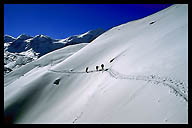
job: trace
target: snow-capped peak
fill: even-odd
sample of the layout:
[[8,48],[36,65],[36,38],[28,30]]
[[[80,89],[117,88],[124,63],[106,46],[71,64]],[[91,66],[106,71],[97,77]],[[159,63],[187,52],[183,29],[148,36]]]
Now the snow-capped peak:
[[26,34],[22,34],[18,36],[17,39],[24,40],[31,38],[32,38],[32,37]]
[[31,40],[40,41],[53,40],[51,38],[45,35],[43,35],[39,34],[41,35],[37,35]]
[[4,38],[4,43],[11,42],[13,42],[16,38],[13,37],[9,35],[5,35]]

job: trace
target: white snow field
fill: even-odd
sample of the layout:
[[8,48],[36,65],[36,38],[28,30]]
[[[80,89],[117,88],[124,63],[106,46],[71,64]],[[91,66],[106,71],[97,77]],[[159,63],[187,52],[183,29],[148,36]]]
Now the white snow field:
[[[6,120],[10,120],[11,123],[70,123],[68,124],[77,123],[131,123],[153,123],[165,123],[188,124],[188,5],[174,5],[150,16],[115,27],[107,31],[88,44],[84,48],[81,44],[70,46],[70,50],[76,53],[66,58],[63,53],[67,49],[64,48],[54,51],[12,72],[4,77],[4,115]],[[101,70],[101,64],[105,65],[105,71],[97,71],[94,66],[98,65]],[[88,73],[85,72],[85,67],[89,67]]]

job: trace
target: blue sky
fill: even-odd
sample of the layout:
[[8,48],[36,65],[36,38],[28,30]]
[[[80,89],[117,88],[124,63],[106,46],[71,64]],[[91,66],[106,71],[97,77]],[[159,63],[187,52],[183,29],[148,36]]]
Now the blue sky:
[[7,34],[16,37],[23,33],[33,36],[40,34],[46,35],[56,39],[60,39],[68,37],[68,36],[80,34],[94,29],[101,28],[107,30],[112,27],[134,20],[147,16],[163,9],[171,5],[169,4],[4,4],[4,34]]

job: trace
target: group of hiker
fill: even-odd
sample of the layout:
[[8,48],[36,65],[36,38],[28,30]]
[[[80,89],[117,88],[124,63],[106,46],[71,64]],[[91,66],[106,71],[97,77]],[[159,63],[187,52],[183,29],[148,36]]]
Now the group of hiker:
[[[104,64],[101,64],[101,70],[104,70]],[[99,71],[99,66],[96,66],[96,71]],[[86,71],[88,74],[88,67],[86,67]]]

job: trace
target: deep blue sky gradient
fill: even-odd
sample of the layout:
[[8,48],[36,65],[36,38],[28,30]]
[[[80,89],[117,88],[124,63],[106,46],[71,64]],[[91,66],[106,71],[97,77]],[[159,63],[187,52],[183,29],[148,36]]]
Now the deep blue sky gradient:
[[102,28],[105,30],[107,30],[115,26],[134,20],[145,17],[170,6],[172,4],[4,4],[4,34],[7,34],[16,37],[23,33],[33,36],[40,34],[44,34],[56,39],[62,39],[72,35],[75,35],[83,33],[93,29]]

